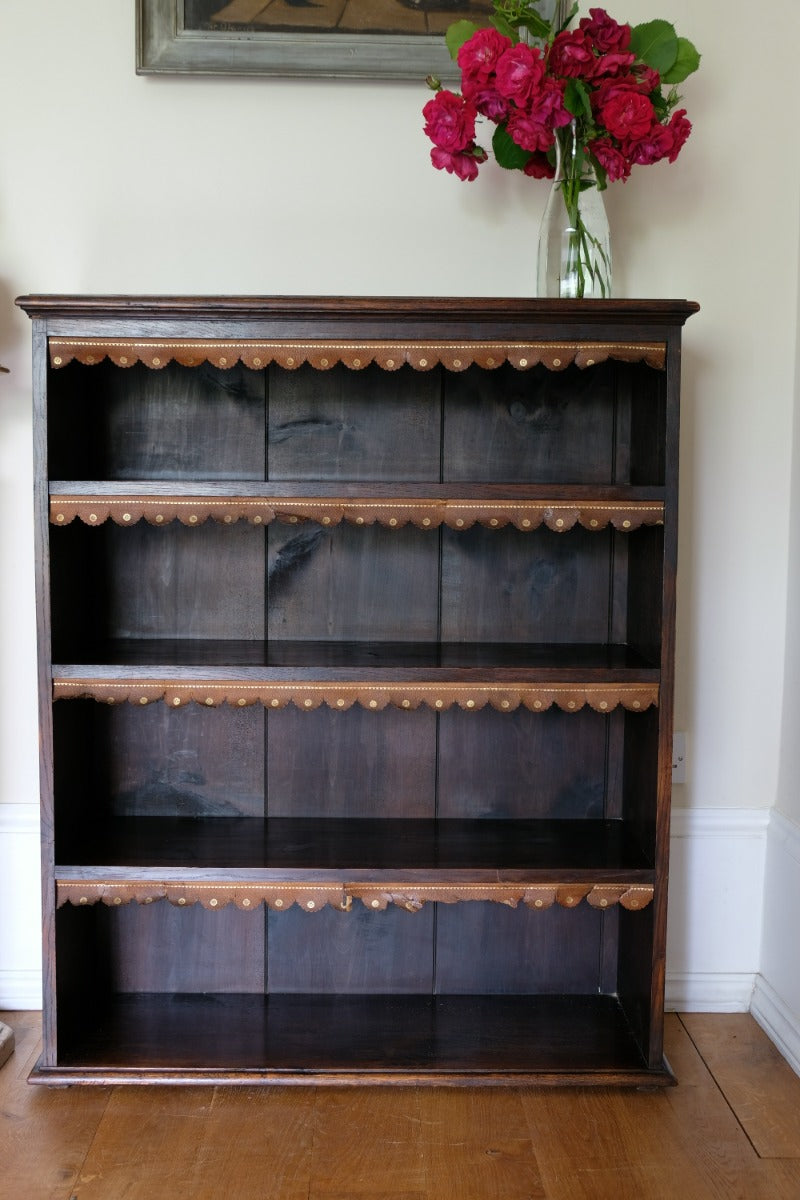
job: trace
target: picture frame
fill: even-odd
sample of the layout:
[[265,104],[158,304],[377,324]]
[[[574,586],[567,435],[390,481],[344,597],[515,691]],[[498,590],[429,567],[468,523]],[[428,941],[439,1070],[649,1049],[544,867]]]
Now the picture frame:
[[[341,77],[424,81],[429,74],[452,79],[457,71],[446,49],[443,33],[450,22],[463,16],[490,12],[489,3],[471,9],[469,0],[395,0],[402,23],[408,24],[407,14],[430,8],[430,21],[437,25],[437,33],[410,34],[402,30],[374,33],[297,28],[272,31],[252,25],[241,29],[234,26],[204,27],[187,15],[202,0],[136,0],[137,32],[136,74],[206,74]],[[308,23],[308,10],[325,7],[310,0],[294,0],[298,16]],[[219,11],[235,7],[219,0]]]

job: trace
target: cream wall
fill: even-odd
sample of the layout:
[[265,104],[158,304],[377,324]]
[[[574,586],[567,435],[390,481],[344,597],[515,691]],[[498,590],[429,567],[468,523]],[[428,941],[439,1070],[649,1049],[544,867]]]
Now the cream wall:
[[[81,4],[3,0],[0,10],[0,112],[0,358],[13,372],[0,378],[0,835],[35,811],[36,773],[30,500],[29,327],[10,301],[22,291],[530,295],[533,291],[537,229],[547,187],[489,167],[469,186],[430,169],[419,112],[428,95],[423,85],[368,82],[135,77],[133,0],[81,0]],[[758,809],[773,805],[777,794],[784,674],[797,318],[800,179],[795,143],[795,61],[800,21],[797,0],[777,0],[760,10],[756,28],[743,3],[715,0],[629,0],[608,5],[615,16],[635,21],[666,15],[704,54],[701,72],[684,87],[695,131],[677,164],[646,169],[609,192],[618,296],[691,297],[703,306],[685,332],[677,726],[689,732],[689,782],[674,797],[690,809]],[[9,876],[0,863],[0,967],[21,946],[36,961],[36,861],[18,872],[12,905],[2,903]],[[800,815],[800,755],[790,726],[781,793],[785,813]],[[788,698],[800,707],[795,649]],[[731,954],[736,954],[736,913],[729,909]],[[800,591],[800,565],[794,566],[792,588]]]

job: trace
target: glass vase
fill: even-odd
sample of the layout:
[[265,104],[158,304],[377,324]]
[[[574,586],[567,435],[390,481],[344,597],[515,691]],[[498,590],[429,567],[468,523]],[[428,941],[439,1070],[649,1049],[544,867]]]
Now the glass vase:
[[555,176],[540,227],[538,253],[537,296],[582,299],[611,297],[612,265],[609,227],[602,195],[594,169],[578,140],[574,123],[556,131],[556,161]]

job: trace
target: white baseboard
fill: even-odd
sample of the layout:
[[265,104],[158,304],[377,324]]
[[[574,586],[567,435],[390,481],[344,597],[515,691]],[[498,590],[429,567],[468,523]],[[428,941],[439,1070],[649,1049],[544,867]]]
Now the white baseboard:
[[800,1021],[762,976],[757,976],[750,1010],[753,1016],[795,1071],[800,1076]]
[[39,805],[30,804],[2,803],[0,807],[0,1011],[39,1009],[42,1003],[39,838]]
[[672,973],[668,971],[666,976],[665,1005],[667,1011],[692,1012],[741,1013],[749,1011],[757,977],[753,972],[707,973],[702,972]]
[[12,970],[0,969],[0,1012],[5,1011],[40,1010],[42,1006],[42,982],[41,971],[36,969],[22,970]]

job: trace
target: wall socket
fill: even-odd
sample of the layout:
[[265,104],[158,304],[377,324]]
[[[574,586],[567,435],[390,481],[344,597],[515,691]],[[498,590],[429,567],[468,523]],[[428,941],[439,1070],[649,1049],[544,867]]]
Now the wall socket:
[[672,770],[672,784],[686,784],[686,756],[687,752],[685,732],[675,731],[673,735]]

